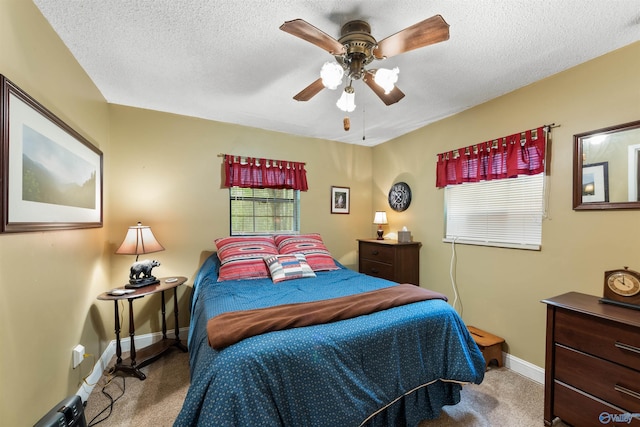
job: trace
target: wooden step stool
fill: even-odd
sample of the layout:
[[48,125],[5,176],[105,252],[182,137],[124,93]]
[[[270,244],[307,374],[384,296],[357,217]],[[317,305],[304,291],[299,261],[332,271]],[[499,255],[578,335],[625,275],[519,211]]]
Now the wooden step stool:
[[470,333],[482,353],[486,363],[487,368],[492,360],[497,360],[497,366],[501,368],[503,364],[502,359],[502,344],[505,340],[502,338],[472,326],[467,326]]

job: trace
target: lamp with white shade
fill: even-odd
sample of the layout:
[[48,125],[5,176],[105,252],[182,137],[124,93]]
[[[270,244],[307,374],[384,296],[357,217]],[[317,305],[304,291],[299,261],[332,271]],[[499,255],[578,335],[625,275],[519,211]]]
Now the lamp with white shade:
[[126,288],[138,288],[154,284],[160,281],[151,274],[153,268],[161,264],[155,260],[146,260],[138,261],[139,254],[146,254],[165,250],[164,247],[158,242],[149,226],[143,226],[139,221],[136,226],[130,226],[122,243],[115,253],[117,254],[136,255],[136,260],[132,265],[130,269],[129,284],[125,285]]
[[383,235],[383,230],[382,225],[384,225],[388,224],[386,213],[385,211],[376,211],[375,214],[373,223],[378,225],[377,234],[377,240],[384,240]]

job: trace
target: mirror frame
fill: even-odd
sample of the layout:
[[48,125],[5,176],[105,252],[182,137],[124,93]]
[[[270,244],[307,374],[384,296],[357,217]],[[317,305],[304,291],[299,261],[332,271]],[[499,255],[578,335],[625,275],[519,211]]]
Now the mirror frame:
[[574,135],[574,152],[573,185],[573,210],[601,210],[624,209],[640,209],[640,201],[632,202],[596,202],[582,203],[582,181],[583,177],[582,172],[583,168],[582,164],[583,150],[583,140],[594,136],[600,134],[606,135],[629,130],[640,128],[640,120],[619,125],[612,126],[600,129]]

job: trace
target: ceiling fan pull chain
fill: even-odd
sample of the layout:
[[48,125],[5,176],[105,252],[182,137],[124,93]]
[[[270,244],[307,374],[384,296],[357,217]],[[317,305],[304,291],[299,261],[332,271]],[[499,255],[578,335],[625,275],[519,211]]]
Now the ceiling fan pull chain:
[[366,138],[365,135],[365,109],[363,106],[363,116],[362,114],[363,120],[363,125],[362,129],[363,133],[362,139],[364,142]]

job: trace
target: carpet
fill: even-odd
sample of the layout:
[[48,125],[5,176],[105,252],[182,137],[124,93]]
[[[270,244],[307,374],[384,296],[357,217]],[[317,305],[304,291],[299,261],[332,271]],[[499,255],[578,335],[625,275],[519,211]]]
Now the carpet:
[[[134,377],[125,377],[105,375],[98,382],[88,399],[84,414],[89,425],[93,425],[109,413],[108,418],[97,424],[105,427],[112,426],[125,427],[152,426],[157,427],[172,426],[182,406],[189,384],[188,354],[175,349],[142,370],[148,377],[143,382]],[[543,399],[544,389],[542,385],[508,369],[491,367],[486,373],[483,383],[479,385],[464,385],[461,395],[461,401],[458,405],[445,407],[438,419],[420,422],[419,427],[442,427],[446,426],[469,427],[491,427],[495,426],[528,427],[543,425]],[[103,388],[115,401],[112,411],[109,411],[110,399],[102,392]],[[566,425],[560,422],[553,425],[556,427]]]

